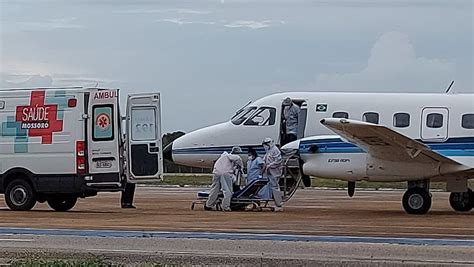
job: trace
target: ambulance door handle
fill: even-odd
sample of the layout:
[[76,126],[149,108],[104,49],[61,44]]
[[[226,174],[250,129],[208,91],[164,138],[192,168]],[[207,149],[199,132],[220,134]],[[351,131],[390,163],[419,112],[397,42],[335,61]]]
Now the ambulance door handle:
[[159,152],[159,148],[156,143],[149,143],[149,148],[150,146],[149,151],[152,153],[157,153]]

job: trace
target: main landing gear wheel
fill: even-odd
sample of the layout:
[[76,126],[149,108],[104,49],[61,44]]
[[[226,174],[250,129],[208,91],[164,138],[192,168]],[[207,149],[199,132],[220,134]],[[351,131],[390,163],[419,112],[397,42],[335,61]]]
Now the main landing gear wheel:
[[432,199],[430,193],[425,189],[416,187],[414,188],[408,189],[405,193],[403,197],[403,206],[405,210],[408,214],[416,214],[418,215],[425,214],[431,209]]
[[62,197],[58,197],[52,198],[47,200],[49,206],[56,211],[62,212],[67,211],[73,208],[75,205],[77,201],[77,197],[73,196],[60,196]]
[[469,188],[467,192],[452,192],[450,195],[449,201],[451,206],[455,211],[462,212],[468,212],[473,208],[474,204],[474,194],[472,190],[470,189]]

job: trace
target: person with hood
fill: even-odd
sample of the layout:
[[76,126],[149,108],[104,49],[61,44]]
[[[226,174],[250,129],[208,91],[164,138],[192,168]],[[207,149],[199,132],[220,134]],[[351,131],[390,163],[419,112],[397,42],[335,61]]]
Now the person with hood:
[[296,140],[297,140],[298,124],[300,109],[297,105],[293,103],[292,99],[288,97],[283,102],[283,115],[285,123],[285,133],[282,145],[284,145]]
[[274,212],[283,211],[282,204],[282,197],[279,184],[279,180],[282,174],[282,159],[281,152],[275,144],[272,138],[265,138],[262,143],[266,153],[263,159],[264,165],[263,173],[268,177],[269,183],[275,204]]
[[261,177],[264,164],[263,159],[259,157],[255,149],[251,148],[249,148],[248,152],[247,171],[247,175],[246,184],[248,184],[252,181],[260,178]]
[[205,210],[214,210],[218,196],[219,192],[222,190],[224,197],[222,201],[222,209],[225,211],[231,211],[230,204],[233,192],[233,178],[234,170],[238,168],[242,169],[243,163],[241,158],[238,154],[242,153],[241,147],[233,147],[231,153],[224,152],[216,162],[215,161],[213,172],[213,181],[211,187],[208,199],[204,207]]
[[[249,147],[248,154],[247,171],[247,175],[246,184],[250,183],[254,180],[259,179],[261,178],[263,173],[264,163],[263,159],[259,156],[258,155],[255,149]],[[270,199],[272,195],[271,194],[271,188],[270,188],[267,183],[258,193],[258,197],[262,199]]]

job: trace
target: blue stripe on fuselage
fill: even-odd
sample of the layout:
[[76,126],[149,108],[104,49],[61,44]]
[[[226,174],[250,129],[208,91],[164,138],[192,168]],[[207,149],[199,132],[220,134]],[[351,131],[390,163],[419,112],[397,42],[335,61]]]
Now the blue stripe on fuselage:
[[[318,153],[365,153],[362,149],[355,145],[344,141],[340,138],[334,137],[336,138],[327,138],[301,141],[299,149],[301,154],[310,153],[309,150],[312,145],[318,145]],[[464,137],[460,138],[451,138],[443,142],[422,142],[427,145],[434,151],[444,156],[474,156],[474,137]],[[185,155],[200,154],[219,155],[225,152],[229,152],[232,150],[232,146],[221,146],[219,147],[204,147],[179,149],[173,150],[172,154],[187,154]],[[249,147],[256,149],[257,153],[260,154],[266,153],[261,145],[245,145],[241,146],[243,153],[247,153]],[[421,142],[421,140],[416,140]]]
[[[224,152],[231,152],[233,146],[223,146],[219,147],[208,147],[192,148],[176,149],[171,152],[174,154],[221,154]],[[265,152],[264,148],[260,145],[247,145],[243,146],[240,146],[242,150],[242,153],[248,153],[249,148],[252,148],[256,150],[258,154],[261,154],[266,153]]]
[[[362,149],[355,145],[344,141],[340,138],[332,138],[328,139],[323,139],[307,140],[301,141],[299,149],[301,154],[311,153],[310,148],[315,145],[319,148],[317,153],[365,153]],[[430,147],[434,151],[445,156],[474,156],[474,138],[466,137],[461,138],[451,138],[442,143],[438,142],[422,142]]]

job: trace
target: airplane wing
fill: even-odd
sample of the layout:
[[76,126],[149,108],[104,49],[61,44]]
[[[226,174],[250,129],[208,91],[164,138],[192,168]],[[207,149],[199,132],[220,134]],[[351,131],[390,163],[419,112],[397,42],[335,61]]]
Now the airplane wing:
[[459,165],[463,165],[440,154],[439,154],[426,145],[384,126],[370,123],[353,120],[336,118],[328,118],[321,121],[322,124],[337,134],[358,146],[372,156],[384,160],[406,162],[433,163],[445,163]]

